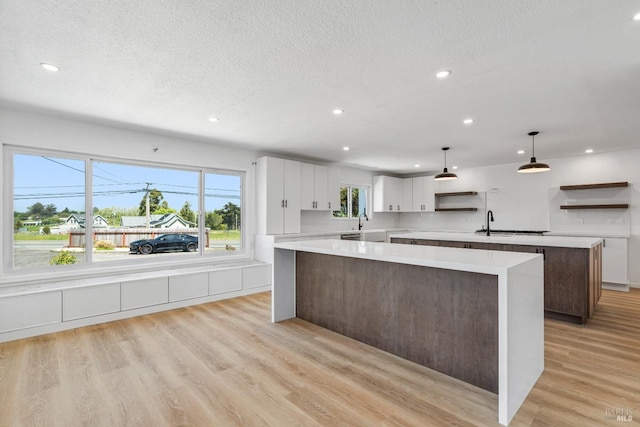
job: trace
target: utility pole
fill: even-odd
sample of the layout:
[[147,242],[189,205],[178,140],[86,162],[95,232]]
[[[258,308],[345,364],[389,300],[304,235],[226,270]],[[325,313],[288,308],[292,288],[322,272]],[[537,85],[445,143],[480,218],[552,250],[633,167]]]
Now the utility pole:
[[145,190],[146,192],[146,229],[150,228],[150,205],[149,186],[152,184],[147,182],[146,184],[147,186]]

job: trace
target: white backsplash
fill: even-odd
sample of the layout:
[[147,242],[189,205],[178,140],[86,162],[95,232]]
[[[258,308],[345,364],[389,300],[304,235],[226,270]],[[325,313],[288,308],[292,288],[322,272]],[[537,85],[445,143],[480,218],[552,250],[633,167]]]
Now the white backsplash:
[[[333,218],[330,211],[301,211],[301,233],[333,231],[349,231],[358,229],[358,218],[351,219]],[[363,224],[363,229],[393,229],[397,228],[398,218],[398,213],[375,213],[370,215],[370,220],[366,221],[363,217],[361,220]]]

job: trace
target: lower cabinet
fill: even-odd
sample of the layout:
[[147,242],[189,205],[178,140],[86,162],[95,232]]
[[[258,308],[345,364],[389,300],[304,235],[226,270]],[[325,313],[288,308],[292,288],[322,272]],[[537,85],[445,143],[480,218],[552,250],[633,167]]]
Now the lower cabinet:
[[103,285],[79,288],[67,289],[63,290],[63,321],[67,321],[82,318],[117,312],[121,310],[121,303],[120,284],[117,283]]
[[[271,264],[255,263],[247,265],[236,265],[209,271],[195,271],[186,273],[127,280],[123,277],[120,281],[110,283],[76,286],[61,289],[30,294],[0,297],[0,342],[37,335],[44,333],[77,327],[78,321],[84,325],[103,322],[109,319],[130,317],[136,314],[130,310],[141,309],[146,312],[162,311],[173,307],[190,305],[189,300],[194,300],[193,304],[244,295],[267,290],[272,281]],[[129,312],[118,316],[119,312]],[[91,319],[84,322],[80,319]]]
[[62,294],[60,291],[12,297],[0,299],[0,333],[10,331],[18,330],[62,322]]
[[201,272],[203,273],[188,274],[169,277],[169,300],[170,302],[183,300],[207,296],[209,292],[208,279],[208,272]]
[[602,245],[598,245],[590,249],[506,244],[476,242],[444,241],[400,238],[393,237],[390,243],[397,243],[491,250],[498,250],[514,252],[540,253],[544,254],[544,305],[546,317],[579,323],[584,323],[591,317],[600,298],[602,290]]
[[125,282],[121,282],[121,310],[127,310],[168,303],[168,277],[161,277],[159,278],[147,279]]
[[242,268],[235,268],[233,269],[228,269],[213,271],[209,272],[209,291],[210,295],[215,295],[227,292],[238,291],[242,289]]

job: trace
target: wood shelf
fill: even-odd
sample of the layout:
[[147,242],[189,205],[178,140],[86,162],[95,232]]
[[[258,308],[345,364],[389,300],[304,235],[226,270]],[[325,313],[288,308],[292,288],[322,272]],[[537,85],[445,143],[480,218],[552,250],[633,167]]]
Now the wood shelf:
[[591,204],[587,205],[560,205],[560,209],[570,210],[579,209],[626,209],[630,206],[627,204]]
[[453,211],[477,211],[477,208],[471,207],[465,207],[461,208],[436,208],[435,210],[436,212]]
[[589,184],[579,185],[568,185],[560,186],[560,190],[577,190],[596,189],[609,188],[626,187],[629,185],[628,182],[614,182],[610,183]]
[[436,198],[437,197],[454,196],[464,196],[475,195],[479,194],[475,191],[468,191],[464,192],[459,192],[439,193],[435,193]]

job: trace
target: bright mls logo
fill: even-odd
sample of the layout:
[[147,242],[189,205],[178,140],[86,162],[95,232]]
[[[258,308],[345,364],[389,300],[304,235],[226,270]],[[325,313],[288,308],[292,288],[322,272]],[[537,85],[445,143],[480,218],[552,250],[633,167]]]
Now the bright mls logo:
[[633,419],[632,410],[629,408],[606,408],[605,411],[606,419],[610,420],[621,421],[631,422]]

